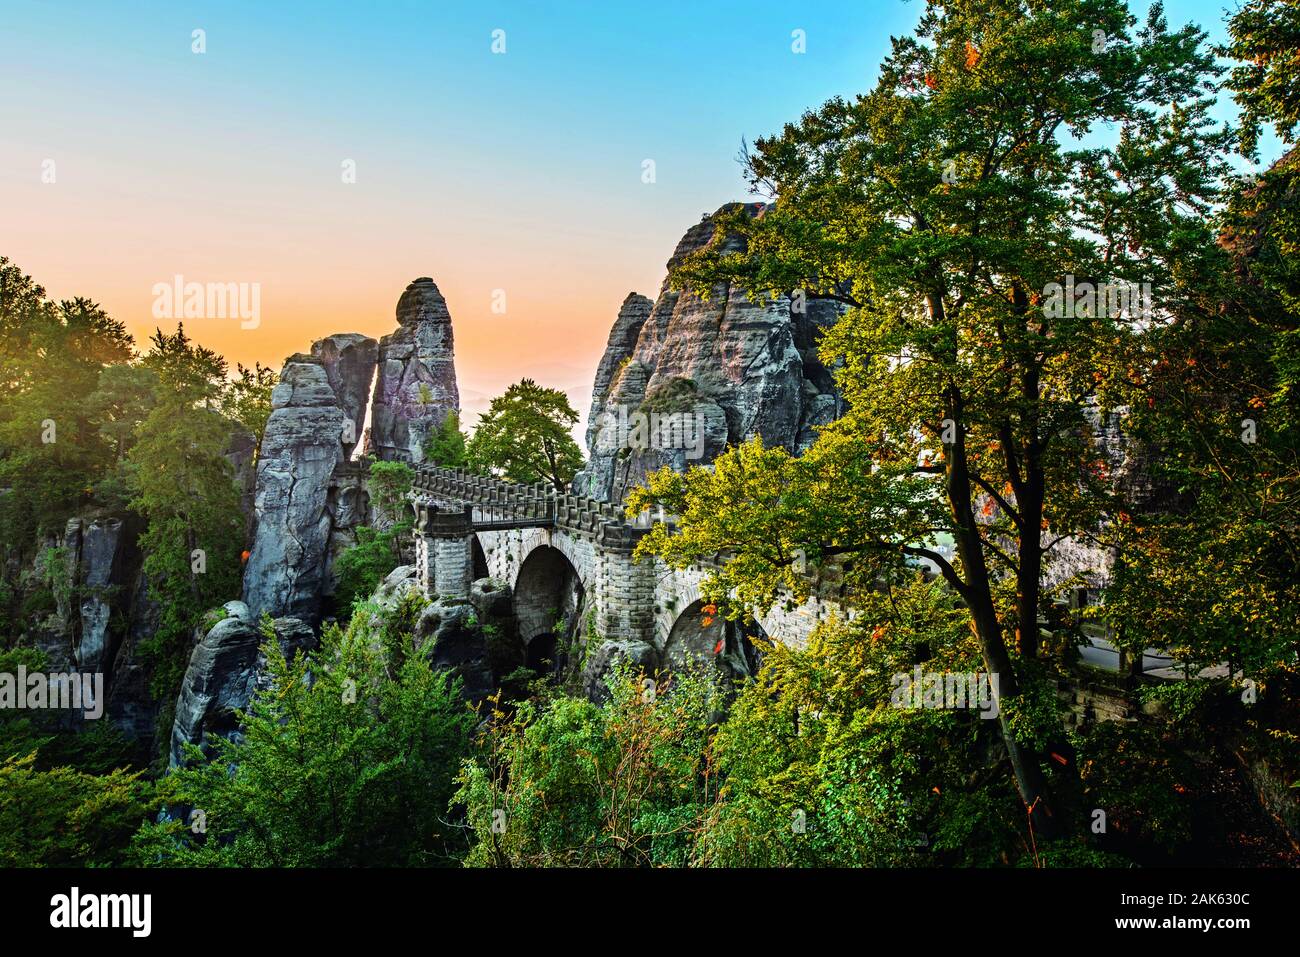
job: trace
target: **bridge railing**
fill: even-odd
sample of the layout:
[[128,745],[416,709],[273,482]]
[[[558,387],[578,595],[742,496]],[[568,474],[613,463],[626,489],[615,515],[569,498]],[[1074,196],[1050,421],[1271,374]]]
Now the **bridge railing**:
[[510,521],[521,522],[551,523],[583,533],[596,534],[609,525],[637,528],[648,527],[648,523],[629,523],[619,505],[556,490],[550,483],[516,483],[459,469],[450,469],[427,465],[417,466],[414,488],[417,493],[467,502],[481,513],[484,522],[501,523]]

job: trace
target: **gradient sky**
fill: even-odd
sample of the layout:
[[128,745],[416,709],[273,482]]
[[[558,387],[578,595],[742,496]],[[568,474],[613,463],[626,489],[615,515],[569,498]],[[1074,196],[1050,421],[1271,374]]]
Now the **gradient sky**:
[[[190,281],[260,283],[261,323],[244,330],[235,318],[187,321],[190,336],[237,362],[273,365],[331,332],[359,331],[377,337],[393,330],[396,299],[410,279],[432,275],[449,302],[466,425],[496,393],[525,375],[566,391],[585,419],[595,367],[620,303],[631,290],[655,296],[675,242],[701,215],[745,194],[737,150],[831,96],[869,89],[892,34],[909,33],[922,8],[920,0],[871,2],[339,3],[291,4],[0,0],[0,250],[59,298],[90,296],[127,324],[142,347],[154,326],[152,286],[180,274]],[[1223,4],[1212,0],[1170,0],[1171,25],[1195,20],[1223,39]],[[206,30],[207,53],[190,52],[195,28]],[[794,29],[806,31],[807,53],[790,52]],[[491,52],[494,29],[506,31],[506,54]],[[356,184],[342,183],[342,162],[356,161]],[[641,182],[645,158],[656,161],[656,183]],[[491,311],[495,289],[505,290],[507,312]],[[40,181],[45,160],[55,161],[55,183]]]

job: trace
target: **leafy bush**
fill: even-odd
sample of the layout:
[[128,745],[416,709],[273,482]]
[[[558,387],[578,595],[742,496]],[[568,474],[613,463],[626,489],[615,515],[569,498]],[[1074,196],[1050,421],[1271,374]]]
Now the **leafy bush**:
[[354,604],[371,596],[379,584],[400,562],[400,541],[411,531],[410,523],[400,523],[383,530],[360,525],[356,530],[357,543],[340,554],[335,564],[335,602],[338,612],[345,617],[349,615]]
[[203,810],[207,833],[194,835],[175,822],[146,828],[139,841],[161,854],[160,863],[175,865],[261,866],[424,866],[450,862],[458,856],[457,831],[445,818],[456,768],[467,752],[473,717],[460,699],[458,685],[446,672],[434,671],[408,631],[387,628],[391,622],[362,605],[346,631],[327,625],[319,650],[287,662],[266,621],[263,626],[269,686],[254,698],[237,739],[218,741],[212,761],[202,761],[199,748],[190,748],[189,759],[198,762],[177,771],[169,780],[169,799],[178,806]]
[[479,738],[477,753],[462,766],[455,803],[464,807],[475,840],[465,863],[480,866],[648,866],[689,864],[698,823],[716,793],[717,782],[708,770],[706,745],[721,692],[713,676],[695,672],[680,673],[654,687],[625,667],[610,682],[612,697],[602,706],[567,696],[522,704],[513,715],[497,707]]

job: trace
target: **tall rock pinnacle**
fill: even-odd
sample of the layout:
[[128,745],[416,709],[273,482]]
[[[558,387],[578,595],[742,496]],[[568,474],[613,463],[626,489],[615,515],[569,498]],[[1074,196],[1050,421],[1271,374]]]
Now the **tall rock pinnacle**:
[[459,413],[459,397],[454,362],[452,324],[446,301],[431,278],[422,277],[409,284],[397,303],[398,330],[380,340],[377,376],[372,400],[369,448],[379,459],[421,462],[426,438],[439,427],[450,412]]
[[[830,421],[843,411],[830,374],[818,358],[816,343],[822,328],[835,322],[840,308],[825,300],[810,300],[798,307],[785,294],[765,303],[752,303],[736,285],[718,284],[707,301],[692,293],[673,290],[666,279],[655,302],[631,293],[621,307],[596,373],[587,436],[589,463],[572,481],[575,493],[618,502],[650,472],[667,465],[679,470],[711,462],[725,447],[761,434],[766,444],[800,453],[812,443],[816,426]],[[667,264],[669,270],[714,238],[716,213],[688,229]],[[726,236],[723,250],[740,250],[742,240]],[[746,204],[746,212],[755,216],[762,204]]]

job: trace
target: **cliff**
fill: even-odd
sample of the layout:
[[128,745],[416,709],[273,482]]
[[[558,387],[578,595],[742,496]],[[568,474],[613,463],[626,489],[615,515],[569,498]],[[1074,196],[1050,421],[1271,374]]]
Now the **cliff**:
[[[799,452],[811,445],[816,428],[841,412],[830,374],[815,352],[819,331],[838,317],[838,306],[822,301],[808,302],[802,312],[785,294],[765,303],[752,301],[735,284],[716,284],[705,298],[692,291],[674,290],[666,277],[655,302],[634,293],[626,298],[617,316],[595,376],[587,437],[589,464],[574,478],[573,491],[605,501],[618,501],[648,473],[665,465],[678,469],[709,462],[727,446],[760,434],[767,444]],[[687,230],[667,264],[669,273],[690,253],[707,245],[714,238],[714,218],[728,206]],[[742,250],[742,239],[728,235],[723,242],[723,251]],[[749,204],[744,208],[754,216],[762,204]]]

